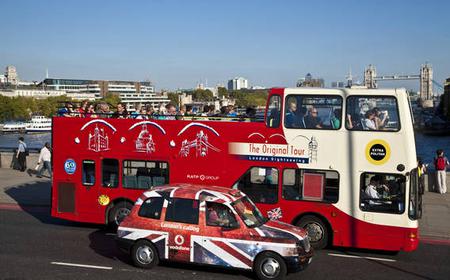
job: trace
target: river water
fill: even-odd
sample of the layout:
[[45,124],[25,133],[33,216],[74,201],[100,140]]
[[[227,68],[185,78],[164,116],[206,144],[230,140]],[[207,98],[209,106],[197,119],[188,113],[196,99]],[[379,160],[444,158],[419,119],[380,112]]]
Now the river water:
[[[443,149],[447,155],[450,155],[450,136],[428,136],[420,133],[416,133],[415,136],[417,156],[422,158],[425,163],[430,163],[430,167],[433,168],[432,164],[435,153],[437,149]],[[41,133],[39,134],[4,134],[0,135],[0,149],[4,150],[7,149],[13,149],[17,147],[17,141],[19,136],[23,136],[27,144],[30,149],[40,149],[46,141],[51,143],[51,133]]]

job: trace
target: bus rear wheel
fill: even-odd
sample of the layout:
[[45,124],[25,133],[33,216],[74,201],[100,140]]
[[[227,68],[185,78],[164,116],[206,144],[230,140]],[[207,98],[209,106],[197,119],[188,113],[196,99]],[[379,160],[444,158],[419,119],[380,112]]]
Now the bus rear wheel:
[[114,228],[117,228],[124,218],[129,215],[133,206],[130,202],[125,201],[121,201],[113,206],[109,212],[108,225],[109,225]]
[[306,215],[299,220],[296,224],[296,226],[300,227],[306,230],[308,234],[308,237],[313,248],[317,249],[321,249],[325,248],[328,244],[328,238],[329,232],[328,228],[321,219],[315,216],[311,215]]

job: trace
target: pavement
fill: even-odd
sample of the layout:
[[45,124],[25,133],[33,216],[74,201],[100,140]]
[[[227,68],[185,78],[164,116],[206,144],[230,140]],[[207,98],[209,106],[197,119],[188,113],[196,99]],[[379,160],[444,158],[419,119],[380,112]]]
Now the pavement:
[[[34,175],[30,176],[25,172],[21,172],[7,168],[0,168],[0,205],[4,208],[12,208],[17,207],[21,208],[38,207],[50,207],[51,203],[51,183],[49,178],[36,178]],[[423,218],[419,220],[420,238],[428,240],[443,240],[450,243],[450,193],[442,194],[426,191],[423,197]]]

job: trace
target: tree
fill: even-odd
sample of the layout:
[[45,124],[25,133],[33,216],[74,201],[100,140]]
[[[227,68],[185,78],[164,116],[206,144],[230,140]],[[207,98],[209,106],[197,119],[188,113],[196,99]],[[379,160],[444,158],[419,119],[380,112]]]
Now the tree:
[[235,90],[230,93],[230,97],[234,98],[236,101],[236,105],[240,107],[257,106],[263,106],[266,104],[267,100],[268,92],[265,90],[254,90],[242,89],[240,90]]
[[168,92],[167,95],[168,99],[172,102],[169,103],[175,104],[178,108],[180,106],[179,101],[180,101],[179,98],[179,94],[177,93],[172,92]]
[[107,93],[105,97],[101,98],[100,100],[105,102],[109,104],[115,108],[116,106],[117,108],[117,104],[121,102],[119,95],[112,93]]
[[227,98],[229,95],[228,90],[224,87],[218,87],[218,94],[219,98],[222,98],[223,96]]
[[208,101],[212,101],[214,98],[213,94],[210,90],[206,89],[206,90],[201,89],[197,89],[192,92],[192,94],[193,100],[203,102]]

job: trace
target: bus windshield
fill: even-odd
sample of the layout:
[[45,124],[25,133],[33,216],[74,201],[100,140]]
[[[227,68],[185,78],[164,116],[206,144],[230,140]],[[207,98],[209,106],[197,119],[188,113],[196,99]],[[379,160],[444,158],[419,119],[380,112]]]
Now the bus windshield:
[[248,227],[257,227],[267,222],[267,219],[263,216],[259,210],[252,202],[248,197],[244,197],[232,203],[233,207],[244,222]]

